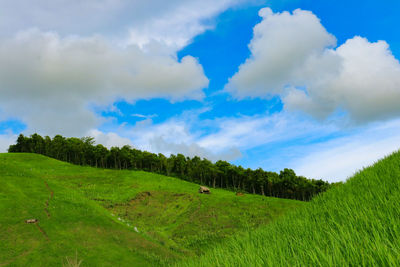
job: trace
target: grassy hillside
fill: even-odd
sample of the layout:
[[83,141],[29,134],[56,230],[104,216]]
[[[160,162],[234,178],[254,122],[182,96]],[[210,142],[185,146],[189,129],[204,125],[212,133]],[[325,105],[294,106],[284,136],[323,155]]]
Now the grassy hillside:
[[359,172],[342,186],[332,189],[326,193],[312,200],[308,205],[285,217],[255,231],[250,231],[245,234],[225,242],[198,259],[183,262],[177,265],[184,266],[327,266],[398,266],[400,262],[400,153],[398,152]]
[[[298,201],[270,198],[254,195],[237,196],[232,192],[221,190],[212,190],[212,194],[204,195],[197,193],[198,185],[172,178],[145,172],[102,170],[93,168],[76,166],[35,154],[0,154],[0,266],[61,266],[74,259],[83,260],[81,266],[152,266],[198,255],[224,238],[247,229],[253,229],[266,224],[288,211],[308,204]],[[24,223],[28,219],[38,219],[39,223],[33,224]]]

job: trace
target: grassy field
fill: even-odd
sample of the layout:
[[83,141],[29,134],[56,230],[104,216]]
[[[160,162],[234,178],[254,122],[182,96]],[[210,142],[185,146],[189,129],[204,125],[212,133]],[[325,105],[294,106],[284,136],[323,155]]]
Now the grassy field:
[[[227,237],[266,225],[282,215],[308,205],[298,201],[263,197],[256,195],[237,196],[232,192],[221,190],[213,190],[211,195],[198,194],[198,185],[177,179],[145,172],[105,170],[73,165],[35,154],[0,154],[0,266],[62,266],[75,259],[82,260],[81,266],[151,266],[173,263],[178,260],[191,258],[218,244]],[[28,219],[38,219],[38,223],[28,224],[24,222]]]
[[177,266],[400,266],[400,153],[398,152],[357,173],[343,185],[332,189],[326,193],[315,198],[308,205],[266,226],[231,239],[221,244],[217,244],[215,248],[199,258],[183,261]]

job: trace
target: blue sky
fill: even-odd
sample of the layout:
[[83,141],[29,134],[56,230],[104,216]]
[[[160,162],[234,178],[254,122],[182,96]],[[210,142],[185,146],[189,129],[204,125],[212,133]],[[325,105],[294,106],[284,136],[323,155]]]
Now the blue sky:
[[109,146],[125,144],[158,153],[182,153],[188,156],[198,155],[213,160],[223,159],[246,167],[277,171],[287,167],[292,168],[299,174],[334,181],[343,180],[358,170],[400,147],[400,68],[399,1],[341,1],[279,0],[263,1],[226,0],[216,1],[167,1],[151,0],[145,3],[131,1],[83,1],[58,2],[17,0],[1,2],[0,8],[0,148],[3,152],[19,133],[30,134],[37,132],[43,135],[94,136],[97,142]]

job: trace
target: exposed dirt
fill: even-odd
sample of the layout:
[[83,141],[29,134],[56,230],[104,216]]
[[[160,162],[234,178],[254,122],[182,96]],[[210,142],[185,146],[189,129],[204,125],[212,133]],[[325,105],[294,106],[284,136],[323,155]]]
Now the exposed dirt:
[[141,192],[137,194],[134,198],[129,201],[129,205],[135,205],[135,204],[140,202],[144,200],[152,195],[150,192]]
[[[50,200],[54,197],[54,193],[51,189],[46,181],[44,181],[45,184],[47,189],[50,193],[50,195],[48,199],[46,200],[44,210],[48,218],[52,217],[51,216],[49,211],[48,210]],[[39,226],[39,221],[36,219],[31,219],[24,222],[36,225],[36,227],[42,234],[46,239],[47,241],[51,241],[50,240],[47,234],[44,230],[44,229]]]
[[45,237],[47,241],[51,241],[50,240],[46,232],[36,223],[35,225],[37,228],[43,235]]
[[52,217],[51,216],[48,210],[49,202],[53,197],[54,196],[54,192],[51,189],[46,181],[44,181],[45,184],[47,189],[48,189],[49,192],[50,190],[50,195],[48,200],[46,200],[45,205],[45,206],[44,210],[47,215],[48,218]]

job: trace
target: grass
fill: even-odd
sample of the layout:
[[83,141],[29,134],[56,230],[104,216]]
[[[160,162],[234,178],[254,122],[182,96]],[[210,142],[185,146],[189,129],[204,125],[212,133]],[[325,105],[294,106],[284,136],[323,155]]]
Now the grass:
[[66,260],[64,264],[63,263],[63,267],[79,267],[81,264],[83,260],[79,260],[78,258],[77,251],[75,257],[76,258],[72,258],[66,257]]
[[[190,258],[202,254],[211,247],[236,234],[266,225],[282,215],[308,204],[297,201],[264,197],[256,195],[237,196],[229,191],[212,189],[212,195],[197,194],[198,185],[177,179],[145,172],[104,170],[73,165],[35,154],[0,154],[0,266],[153,266],[173,263],[178,260]],[[37,223],[24,223],[29,219],[38,219]]]
[[216,246],[201,257],[180,262],[177,266],[346,266],[399,266],[400,262],[400,152],[398,152],[357,173],[343,185],[335,188],[315,198],[307,205],[284,217],[258,229],[232,238]]

